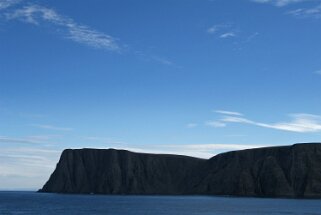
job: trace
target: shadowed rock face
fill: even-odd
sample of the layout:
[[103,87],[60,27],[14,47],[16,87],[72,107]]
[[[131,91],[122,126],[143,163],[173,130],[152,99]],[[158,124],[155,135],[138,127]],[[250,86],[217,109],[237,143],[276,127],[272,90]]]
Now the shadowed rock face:
[[41,191],[46,192],[71,193],[119,194],[183,194],[189,191],[186,183],[193,181],[194,173],[198,166],[205,164],[206,160],[184,156],[170,155],[160,155],[137,153],[121,150],[107,149],[109,150],[88,149],[72,150],[67,148],[62,154],[56,169]]
[[123,150],[80,149],[74,150],[68,149],[63,152],[55,170],[40,192],[75,193],[116,194],[154,194],[185,195],[189,194],[214,195],[250,196],[269,197],[310,198],[321,198],[321,144],[315,143],[311,144],[298,144],[290,146],[263,148],[229,152],[217,155],[208,160],[176,155],[164,155],[135,153]]

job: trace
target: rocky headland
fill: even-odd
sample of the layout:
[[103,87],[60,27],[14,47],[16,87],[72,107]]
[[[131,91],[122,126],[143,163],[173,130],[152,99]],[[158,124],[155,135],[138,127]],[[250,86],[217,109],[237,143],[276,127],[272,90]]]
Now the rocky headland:
[[106,149],[68,149],[64,150],[54,172],[53,172],[48,181],[39,192],[69,193],[76,194],[114,194],[157,195],[217,195],[263,197],[312,198],[321,198],[321,143],[307,143],[289,146],[271,147],[235,151],[219,154],[209,159],[202,159],[178,155],[156,154],[136,153],[124,150]]

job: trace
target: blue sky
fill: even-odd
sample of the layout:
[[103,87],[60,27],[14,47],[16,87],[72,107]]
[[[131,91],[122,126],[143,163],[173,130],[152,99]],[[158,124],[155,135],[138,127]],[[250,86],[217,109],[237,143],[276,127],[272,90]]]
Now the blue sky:
[[66,148],[120,148],[143,152],[174,153],[207,158],[224,151],[264,146],[285,145],[301,142],[318,142],[321,138],[321,46],[319,40],[321,33],[321,0],[176,0],[149,1],[111,0],[56,1],[33,0],[0,0],[0,189],[39,189],[53,170],[62,150]]

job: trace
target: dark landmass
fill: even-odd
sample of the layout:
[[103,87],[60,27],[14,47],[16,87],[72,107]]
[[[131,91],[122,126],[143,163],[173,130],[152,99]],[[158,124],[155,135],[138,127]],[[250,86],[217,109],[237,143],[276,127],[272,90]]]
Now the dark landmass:
[[321,143],[309,143],[307,144],[297,144],[290,146],[272,147],[235,151],[219,154],[207,160],[185,156],[175,155],[135,153],[123,150],[108,149],[104,150],[98,149],[68,149],[63,152],[55,170],[48,181],[39,192],[69,193],[80,194],[126,194],[149,195],[157,194],[164,195],[217,195],[240,196],[269,197],[304,198],[321,198]]

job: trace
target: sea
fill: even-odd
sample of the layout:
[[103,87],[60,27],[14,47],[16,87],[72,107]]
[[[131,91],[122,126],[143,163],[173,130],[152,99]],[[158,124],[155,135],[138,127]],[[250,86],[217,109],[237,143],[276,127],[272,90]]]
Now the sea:
[[50,194],[45,193],[27,192],[0,192],[0,215],[64,215],[62,214],[70,215],[233,215],[237,214],[252,215],[262,214],[265,215],[304,215],[321,215],[321,200],[285,199],[247,198],[220,197],[206,196],[136,196],[82,195]]

